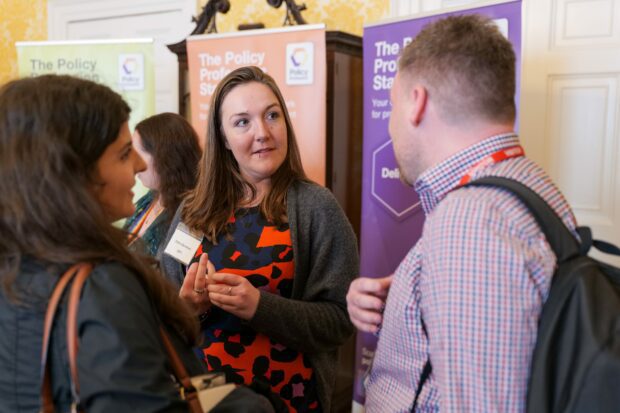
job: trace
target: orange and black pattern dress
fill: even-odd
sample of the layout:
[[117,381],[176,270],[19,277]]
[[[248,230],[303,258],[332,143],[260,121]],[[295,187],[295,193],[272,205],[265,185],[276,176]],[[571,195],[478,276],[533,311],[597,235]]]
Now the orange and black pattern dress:
[[[202,353],[210,371],[224,371],[228,382],[250,385],[254,380],[269,384],[273,392],[280,395],[292,412],[320,412],[313,371],[306,357],[301,353],[274,341],[264,334],[258,333],[237,317],[214,306],[211,312],[203,323],[203,336]],[[195,262],[203,252],[207,252],[217,271],[245,276],[254,287],[287,298],[291,297],[294,272],[294,259],[289,226],[276,227],[265,220],[257,207],[240,209],[229,221],[228,226],[231,237],[220,236],[217,246],[204,239],[194,258]]]

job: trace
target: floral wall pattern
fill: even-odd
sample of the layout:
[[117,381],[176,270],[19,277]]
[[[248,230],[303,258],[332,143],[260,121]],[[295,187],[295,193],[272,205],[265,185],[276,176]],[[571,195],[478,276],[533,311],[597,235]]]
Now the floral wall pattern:
[[[47,40],[47,0],[0,0],[0,85],[17,76],[17,62],[14,42],[19,41]],[[324,23],[328,30],[340,30],[358,35],[362,34],[364,24],[376,21],[389,16],[390,4],[389,0],[297,0],[298,4],[305,3],[309,9],[301,13],[308,23]],[[268,28],[281,27],[285,17],[284,6],[277,9],[269,7],[266,0],[231,0],[231,10],[225,15],[218,14],[217,19],[218,32],[236,31],[239,24],[261,22]],[[197,0],[198,12],[207,0]]]
[[47,39],[47,0],[0,0],[0,85],[16,77],[17,75],[17,58],[14,43],[17,41],[28,41],[43,40]]
[[[379,20],[389,16],[390,0],[296,0],[297,4],[305,3],[308,9],[302,12],[302,16],[309,23],[325,23],[328,30],[340,30],[361,36],[364,24]],[[285,6],[275,9],[268,5],[266,0],[229,0],[231,4],[230,11],[226,15],[218,14],[217,19],[218,33],[236,31],[239,24],[248,23],[264,23],[266,28],[281,27],[285,17]],[[205,4],[207,0],[199,0],[200,7]]]

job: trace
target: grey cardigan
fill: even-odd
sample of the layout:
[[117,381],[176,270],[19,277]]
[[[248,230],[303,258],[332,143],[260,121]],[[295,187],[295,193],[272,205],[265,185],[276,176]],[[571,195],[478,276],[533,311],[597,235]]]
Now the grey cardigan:
[[[345,298],[349,285],[359,272],[359,258],[356,239],[351,226],[339,205],[329,190],[312,183],[297,182],[289,188],[287,196],[287,212],[293,247],[295,272],[291,299],[262,291],[256,314],[248,323],[251,327],[284,345],[302,352],[310,359],[317,380],[318,394],[323,411],[329,412],[337,364],[337,348],[355,331],[348,317]],[[161,263],[164,274],[171,281],[180,286],[185,275],[183,265],[167,255],[161,255]],[[180,220],[180,207],[174,218],[162,251],[170,239]]]

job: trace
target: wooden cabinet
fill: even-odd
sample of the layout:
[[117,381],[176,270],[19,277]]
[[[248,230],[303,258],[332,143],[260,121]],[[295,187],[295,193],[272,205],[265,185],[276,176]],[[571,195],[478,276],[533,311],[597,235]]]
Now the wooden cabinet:
[[362,86],[363,78],[362,55],[362,41],[360,37],[337,31],[328,31],[326,35],[327,67],[327,146],[326,186],[331,189],[345,211],[359,238],[361,211],[362,146],[363,108],[363,95]]
[[[363,109],[363,93],[362,38],[344,32],[328,31],[326,35],[327,71],[327,123],[326,144],[327,152],[326,185],[333,193],[348,217],[359,240],[361,212],[362,147]],[[332,412],[337,413],[351,412],[355,359],[355,334],[339,350],[338,370],[332,403]]]

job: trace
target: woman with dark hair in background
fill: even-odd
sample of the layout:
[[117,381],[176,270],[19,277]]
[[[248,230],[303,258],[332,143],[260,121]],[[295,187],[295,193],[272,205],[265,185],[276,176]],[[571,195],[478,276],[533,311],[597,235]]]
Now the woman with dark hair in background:
[[[190,374],[202,374],[202,366],[191,350],[199,331],[195,318],[162,277],[128,251],[125,232],[110,224],[134,213],[132,186],[135,173],[145,170],[144,162],[133,149],[128,123],[130,109],[121,96],[105,86],[69,76],[47,75],[8,82],[0,90],[0,340],[0,412],[40,412],[40,393],[42,377],[40,362],[45,312],[50,295],[60,276],[73,264],[89,261],[94,268],[83,289],[77,316],[77,328],[80,347],[77,355],[80,407],[89,412],[176,412],[189,410],[174,381],[159,332],[160,326],[164,326]],[[66,332],[66,303],[63,299],[51,334],[49,358],[53,399],[57,412],[69,411],[73,402],[68,370]]]
[[170,239],[180,222],[203,236],[187,275],[183,265],[168,255],[162,255],[162,268],[166,276],[181,287],[180,295],[202,315],[203,337],[202,351],[210,371],[224,371],[229,381],[240,383],[263,383],[284,399],[292,412],[330,411],[330,401],[335,379],[337,349],[354,331],[347,314],[345,294],[359,267],[356,239],[349,222],[333,196],[328,190],[307,180],[303,170],[293,128],[282,96],[274,80],[256,67],[244,67],[231,72],[219,83],[213,96],[208,119],[206,148],[201,161],[197,185],[180,207],[170,228]]
[[132,140],[134,148],[145,161],[147,168],[136,175],[150,191],[137,201],[135,213],[125,222],[125,229],[130,232],[130,248],[155,256],[161,243],[164,240],[174,213],[178,207],[184,194],[195,187],[197,168],[201,155],[197,134],[187,120],[178,114],[170,113],[163,113],[145,119],[136,125]]

